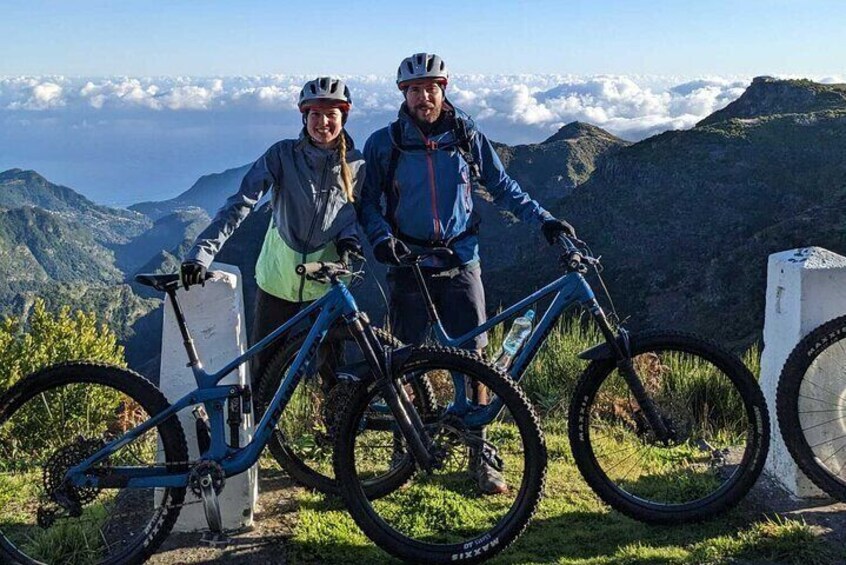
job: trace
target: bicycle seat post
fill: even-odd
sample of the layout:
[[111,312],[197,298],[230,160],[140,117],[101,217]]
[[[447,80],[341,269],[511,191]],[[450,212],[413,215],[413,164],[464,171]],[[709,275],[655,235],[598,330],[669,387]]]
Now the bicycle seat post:
[[421,269],[419,260],[415,260],[411,266],[420,291],[423,297],[429,320],[433,325],[439,321],[438,314],[428,289]]
[[183,338],[183,343],[189,360],[188,367],[201,367],[201,365],[196,348],[188,330],[187,325],[176,296],[176,288],[168,288],[166,292],[171,302],[179,329]]

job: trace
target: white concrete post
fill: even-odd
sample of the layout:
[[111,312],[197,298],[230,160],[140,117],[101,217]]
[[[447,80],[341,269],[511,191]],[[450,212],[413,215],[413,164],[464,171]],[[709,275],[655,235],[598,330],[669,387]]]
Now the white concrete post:
[[[220,369],[248,349],[244,315],[243,293],[240,272],[236,266],[214,263],[210,269],[219,273],[203,286],[192,287],[187,293],[184,289],[178,290],[178,300],[205,371],[212,373]],[[170,302],[166,300],[163,324],[160,389],[172,403],[197,387],[191,370],[187,365],[187,356]],[[241,474],[228,478],[220,498],[223,527],[227,530],[236,530],[251,527],[258,491],[258,465]],[[202,504],[190,504],[183,508],[174,529],[182,532],[203,530],[208,528]],[[180,412],[179,417],[185,432],[191,461],[198,458],[195,419],[189,408]],[[222,379],[221,384],[249,384],[249,369],[246,364]],[[240,445],[245,445],[253,436],[253,423],[251,415],[246,415],[241,430]],[[185,502],[189,503],[198,500],[189,489]]]
[[846,313],[846,258],[822,248],[810,247],[777,253],[769,256],[764,331],[764,348],[761,361],[761,384],[771,417],[771,446],[765,470],[792,494],[801,498],[826,496],[798,468],[785,447],[778,425],[775,402],[779,376],[790,352],[803,337],[825,322]]

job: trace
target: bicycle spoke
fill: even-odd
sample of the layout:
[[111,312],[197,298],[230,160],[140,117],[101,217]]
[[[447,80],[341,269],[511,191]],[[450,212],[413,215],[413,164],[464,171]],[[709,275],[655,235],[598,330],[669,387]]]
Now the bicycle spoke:
[[831,423],[840,421],[842,418],[838,417],[833,419],[818,423],[811,426],[809,426],[805,428],[801,428],[801,432],[805,432],[809,430],[818,428],[822,426],[827,425]]
[[[839,401],[846,401],[846,397],[833,392],[818,384],[812,381],[808,380],[803,382],[807,382],[806,383],[816,387],[833,396]],[[834,405],[839,405],[839,402],[836,404]]]

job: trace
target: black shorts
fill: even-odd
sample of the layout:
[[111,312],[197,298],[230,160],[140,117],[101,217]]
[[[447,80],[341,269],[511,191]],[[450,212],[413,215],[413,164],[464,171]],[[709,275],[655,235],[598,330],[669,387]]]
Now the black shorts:
[[[481,268],[477,262],[468,266],[460,267],[454,274],[447,271],[423,271],[428,290],[445,329],[451,338],[460,337],[486,321],[484,288],[481,279]],[[411,268],[389,269],[387,276],[390,295],[390,315],[392,331],[395,336],[405,343],[420,344],[427,338],[428,318],[424,302]],[[487,333],[482,333],[464,345],[466,349],[483,349],[487,343]],[[437,276],[448,272],[455,276]]]

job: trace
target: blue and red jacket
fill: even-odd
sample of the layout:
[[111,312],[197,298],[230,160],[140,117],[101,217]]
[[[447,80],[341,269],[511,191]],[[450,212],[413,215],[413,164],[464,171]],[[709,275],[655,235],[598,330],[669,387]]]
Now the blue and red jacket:
[[[370,242],[374,246],[391,236],[404,240],[413,249],[422,249],[419,244],[424,241],[436,245],[456,240],[450,245],[461,265],[478,261],[478,238],[475,233],[470,167],[456,146],[459,136],[454,125],[458,116],[466,125],[472,159],[478,164],[480,180],[496,204],[508,210],[521,220],[540,223],[553,217],[525,192],[506,172],[490,141],[477,130],[468,116],[445,101],[445,124],[427,137],[402,105],[398,118],[398,126],[381,128],[371,135],[365,144],[364,153],[366,172],[360,200],[359,219]],[[399,147],[393,177],[393,187],[385,186],[395,145]],[[447,265],[432,258],[426,266],[438,267]],[[387,197],[388,207],[384,209],[382,203],[383,195]],[[399,133],[400,139],[392,139],[394,133]]]

